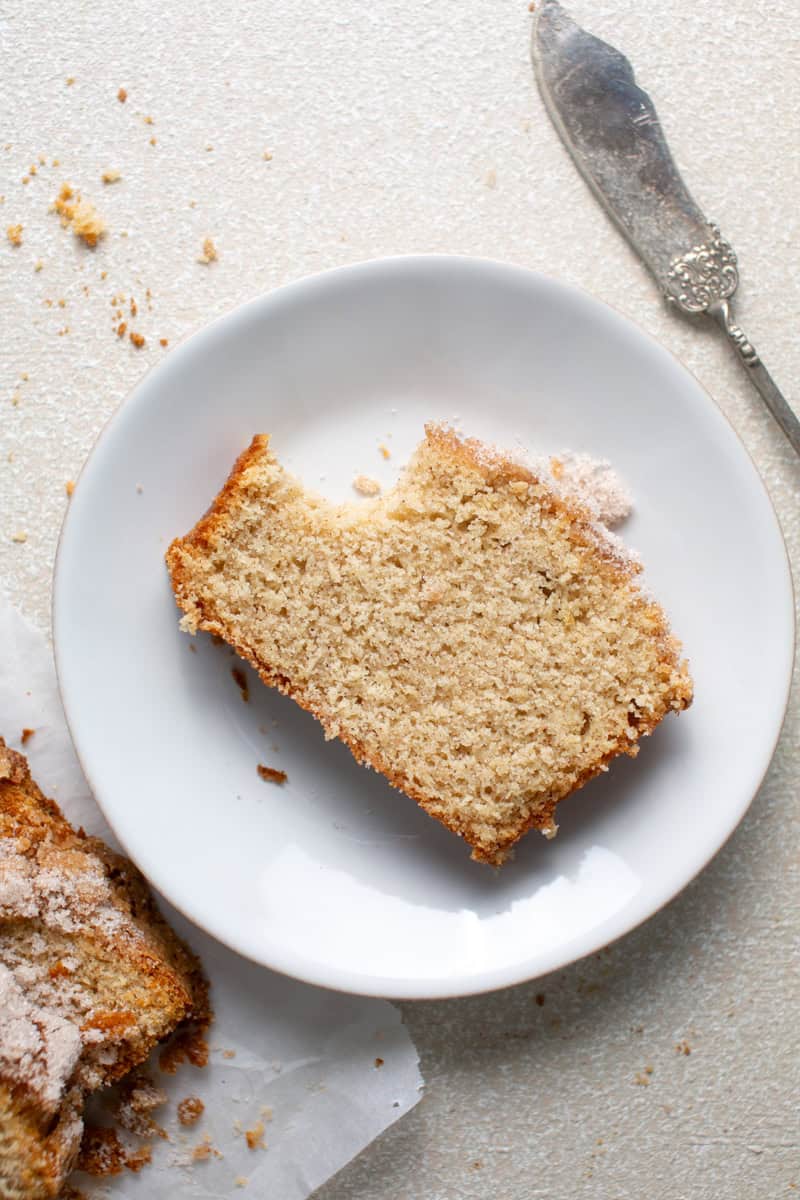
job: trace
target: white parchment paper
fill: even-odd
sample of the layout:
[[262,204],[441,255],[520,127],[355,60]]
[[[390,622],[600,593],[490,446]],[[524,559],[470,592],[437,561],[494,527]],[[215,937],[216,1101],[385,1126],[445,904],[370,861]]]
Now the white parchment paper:
[[[201,958],[211,982],[215,1020],[209,1032],[209,1065],[201,1070],[186,1064],[173,1076],[150,1070],[155,1082],[168,1094],[168,1104],[153,1114],[170,1136],[152,1141],[153,1161],[138,1176],[128,1172],[101,1182],[76,1174],[75,1181],[86,1195],[159,1200],[180,1196],[202,1198],[252,1194],[284,1200],[303,1200],[418,1101],[422,1085],[416,1052],[397,1009],[387,1002],[338,994],[298,983],[245,961],[199,931],[162,901],[160,906],[169,920]],[[45,638],[0,595],[0,733],[11,747],[21,749],[22,728],[36,730],[23,749],[42,791],[56,799],[69,820],[115,845],[114,838],[89,792],[69,736],[58,693],[52,652]],[[175,1102],[189,1095],[200,1097],[206,1108],[200,1120],[190,1129],[178,1125]],[[249,1149],[244,1132],[263,1126],[263,1148]],[[216,1153],[199,1162],[191,1153],[207,1136]]]

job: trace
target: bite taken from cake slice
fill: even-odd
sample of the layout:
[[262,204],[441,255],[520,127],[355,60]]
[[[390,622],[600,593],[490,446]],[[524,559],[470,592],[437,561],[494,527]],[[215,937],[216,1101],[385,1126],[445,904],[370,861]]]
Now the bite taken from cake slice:
[[336,505],[307,490],[279,464],[264,434],[254,437],[211,507],[189,534],[172,542],[166,557],[184,629],[220,635],[272,685],[318,717],[327,737],[344,740],[358,761],[370,765],[471,845],[473,858],[499,866],[522,835],[532,827],[553,835],[557,803],[602,771],[619,754],[633,755],[666,714],[687,708],[692,698],[692,680],[662,608],[636,586],[640,566],[544,468],[535,472],[475,440],[465,440],[447,428],[432,425],[396,485],[377,499]]
[[177,938],[158,911],[146,883],[133,865],[97,840],[71,828],[54,802],[45,797],[31,777],[26,760],[0,740],[0,1200],[41,1200],[59,1195],[65,1178],[75,1164],[81,1142],[85,1101],[89,1094],[120,1079],[178,1026],[204,1028],[209,1019],[207,986],[198,960]]

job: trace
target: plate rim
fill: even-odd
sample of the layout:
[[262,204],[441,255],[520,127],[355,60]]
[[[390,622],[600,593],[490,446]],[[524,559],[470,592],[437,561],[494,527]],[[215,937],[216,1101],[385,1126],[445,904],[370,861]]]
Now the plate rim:
[[[200,340],[237,319],[332,277],[375,273],[387,269],[440,266],[481,267],[520,277],[528,277],[608,311],[693,380],[700,399],[722,419],[734,437],[766,502],[781,546],[788,633],[779,708],[780,716],[772,739],[754,766],[754,785],[745,789],[745,798],[720,824],[723,833],[715,832],[712,849],[686,856],[679,886],[670,885],[665,894],[636,915],[633,921],[626,905],[590,931],[536,954],[536,966],[527,958],[516,959],[513,965],[447,978],[400,979],[318,964],[318,971],[287,960],[268,962],[251,946],[199,919],[153,877],[128,850],[95,785],[73,727],[77,722],[70,708],[59,629],[63,616],[63,565],[73,510],[71,505],[65,512],[57,541],[51,588],[51,629],[58,689],[76,756],[96,803],[126,853],[133,860],[157,893],[194,925],[235,952],[258,965],[312,985],[351,994],[400,999],[445,999],[481,994],[539,979],[611,944],[638,928],[677,898],[722,849],[738,827],[763,784],[783,731],[790,697],[796,639],[794,583],[784,533],[769,491],[737,428],[696,375],[667,346],[627,314],[582,287],[527,266],[479,255],[420,253],[383,256],[340,265],[298,277],[233,306],[173,342],[173,352],[183,352],[187,344]],[[169,361],[165,357],[149,366],[126,393],[100,428],[87,454],[78,477],[79,483],[119,420],[146,391],[151,376]]]

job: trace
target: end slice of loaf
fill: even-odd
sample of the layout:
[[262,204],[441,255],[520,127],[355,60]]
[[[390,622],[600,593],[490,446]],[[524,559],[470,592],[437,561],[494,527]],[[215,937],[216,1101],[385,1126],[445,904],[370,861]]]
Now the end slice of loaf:
[[144,879],[130,863],[97,840],[72,829],[54,802],[45,798],[31,777],[25,757],[9,749],[0,737],[0,1200],[37,1200],[59,1196],[64,1179],[74,1165],[81,1142],[86,1095],[121,1078],[181,1023],[192,1020],[202,1027],[209,1019],[207,987],[198,960],[185,948],[161,916]]
[[254,437],[208,512],[187,536],[173,541],[166,556],[184,630],[217,633],[258,670],[264,681],[289,695],[319,719],[327,737],[343,739],[359,762],[370,765],[471,845],[474,859],[500,865],[515,842],[531,827],[553,835],[555,805],[623,753],[635,756],[639,737],[650,733],[668,712],[686,708],[692,699],[692,680],[661,608],[637,589],[638,564],[624,557],[583,507],[558,494],[554,480],[541,478],[479,442],[461,440],[452,430],[431,425],[396,487],[377,500],[336,506],[308,491],[278,463],[265,434]]

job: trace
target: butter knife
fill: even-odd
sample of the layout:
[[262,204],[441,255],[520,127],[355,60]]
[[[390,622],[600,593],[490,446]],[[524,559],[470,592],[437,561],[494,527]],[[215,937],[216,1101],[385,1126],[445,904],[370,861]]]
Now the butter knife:
[[630,61],[617,49],[584,31],[556,0],[543,0],[536,14],[532,37],[532,58],[538,85],[551,119],[582,175],[655,277],[667,300],[689,315],[705,313],[719,324],[768,408],[795,451],[800,455],[800,423],[748,339],[734,322],[730,302],[739,281],[736,255],[717,227],[704,216],[689,193],[672,158],[651,97],[637,85]]

